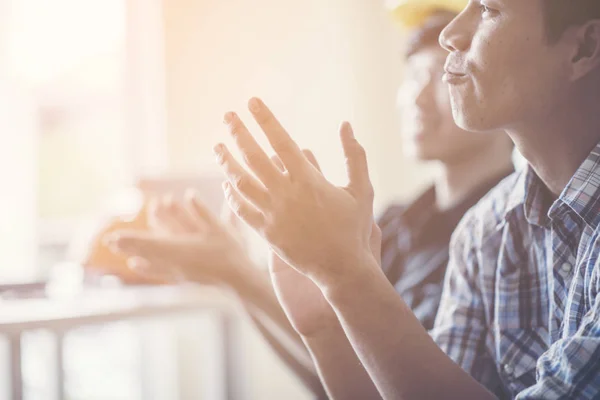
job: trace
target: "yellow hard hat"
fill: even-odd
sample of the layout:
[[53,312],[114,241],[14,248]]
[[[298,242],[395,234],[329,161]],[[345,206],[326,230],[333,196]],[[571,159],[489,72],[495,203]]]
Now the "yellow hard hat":
[[406,28],[414,28],[422,25],[427,18],[436,10],[445,10],[458,13],[462,11],[468,4],[468,0],[387,0],[387,7],[390,11],[394,20]]

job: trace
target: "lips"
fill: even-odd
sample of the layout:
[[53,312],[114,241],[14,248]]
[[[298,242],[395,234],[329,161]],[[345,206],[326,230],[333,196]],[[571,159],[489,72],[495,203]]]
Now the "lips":
[[457,84],[462,83],[466,81],[468,76],[466,75],[467,74],[448,71],[446,71],[443,76],[443,80],[445,83],[452,84]]
[[468,70],[463,66],[463,62],[456,57],[450,54],[447,59],[444,68],[445,72],[443,76],[443,81],[450,84],[455,84],[463,82],[467,79],[468,76],[466,72]]

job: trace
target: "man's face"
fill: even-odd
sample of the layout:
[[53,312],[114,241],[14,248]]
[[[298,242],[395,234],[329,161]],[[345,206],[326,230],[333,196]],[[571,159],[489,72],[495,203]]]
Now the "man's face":
[[542,120],[552,112],[553,104],[565,88],[565,76],[569,50],[560,44],[550,44],[547,37],[544,17],[543,0],[471,0],[467,8],[446,27],[440,37],[440,42],[449,52],[444,79],[449,85],[452,108],[456,123],[463,128],[473,131],[483,131],[497,129],[513,129]]
[[442,79],[447,52],[435,44],[424,48],[409,57],[406,63],[404,79],[398,93],[398,105],[401,116],[401,125],[404,142],[404,150],[406,154],[420,160],[426,161],[433,160],[447,163],[460,162],[488,144],[494,139],[493,135],[482,135],[468,132],[458,127],[454,122],[447,85]]

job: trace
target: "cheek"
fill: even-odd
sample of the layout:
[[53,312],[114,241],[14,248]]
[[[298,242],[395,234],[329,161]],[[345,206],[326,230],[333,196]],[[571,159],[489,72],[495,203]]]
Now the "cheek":
[[527,60],[529,58],[531,43],[529,39],[525,40],[522,35],[518,34],[518,26],[516,27],[510,23],[496,24],[492,23],[484,24],[475,36],[472,41],[468,56],[470,63],[474,69],[473,73],[482,81],[481,83],[501,85],[511,80],[519,70],[521,70],[528,65]]
[[480,31],[473,40],[469,54],[469,59],[473,67],[475,90],[482,95],[494,97],[511,96],[513,101],[519,100],[519,96],[529,95],[532,88],[539,87],[538,83],[544,74],[544,46],[540,46],[544,39],[543,34],[532,28],[527,28],[515,23],[507,23],[499,27],[491,25]]

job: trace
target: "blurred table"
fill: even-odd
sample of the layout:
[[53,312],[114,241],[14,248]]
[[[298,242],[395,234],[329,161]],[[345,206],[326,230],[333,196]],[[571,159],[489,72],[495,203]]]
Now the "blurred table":
[[161,286],[163,287],[143,287],[104,289],[87,289],[77,296],[58,299],[29,299],[0,301],[0,333],[9,339],[11,374],[11,400],[21,400],[23,396],[23,382],[21,368],[21,337],[24,331],[43,329],[53,331],[56,337],[56,399],[63,399],[65,395],[64,385],[63,342],[64,334],[70,330],[83,326],[158,317],[197,312],[203,310],[219,310],[221,333],[221,344],[224,357],[221,363],[225,398],[230,399],[235,397],[232,388],[236,379],[232,361],[232,320],[234,308],[231,300],[216,290],[211,288],[181,287]]

